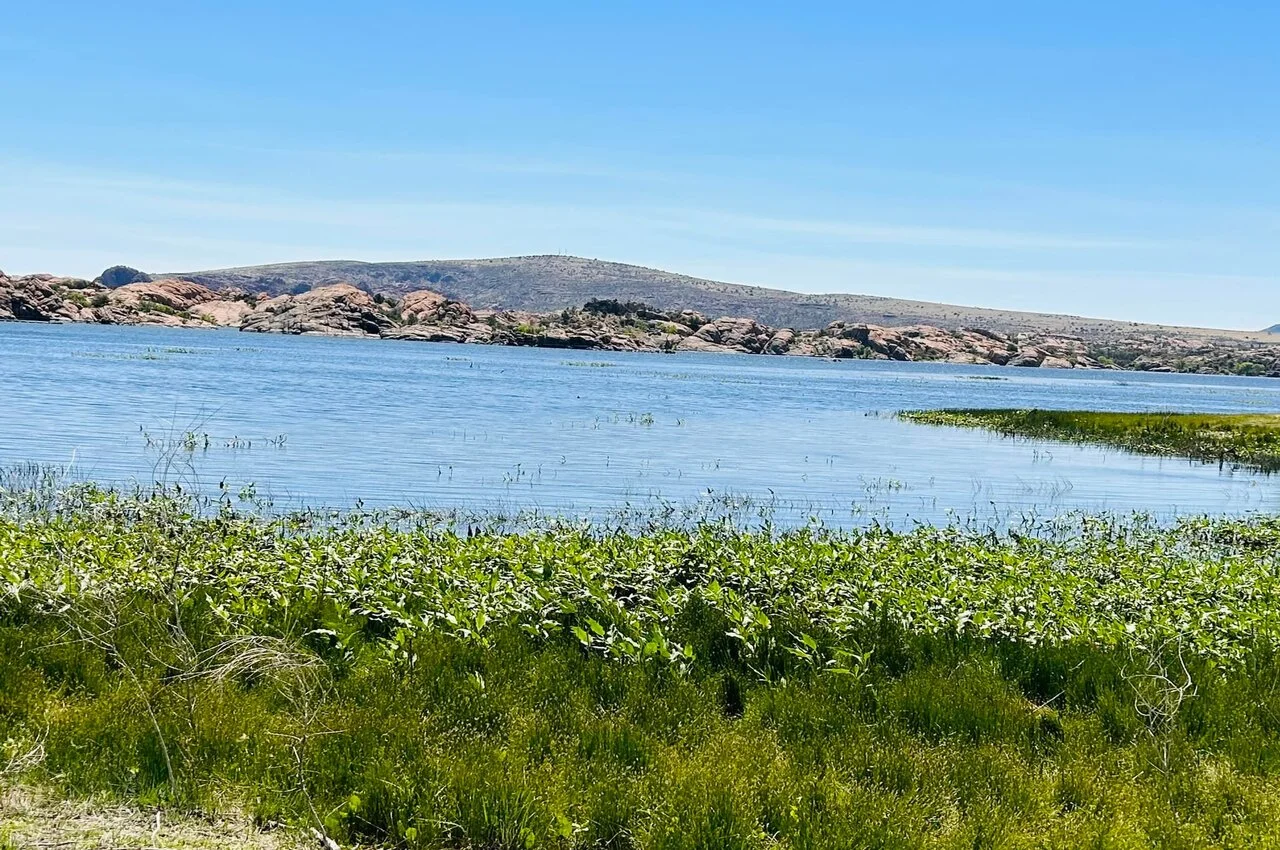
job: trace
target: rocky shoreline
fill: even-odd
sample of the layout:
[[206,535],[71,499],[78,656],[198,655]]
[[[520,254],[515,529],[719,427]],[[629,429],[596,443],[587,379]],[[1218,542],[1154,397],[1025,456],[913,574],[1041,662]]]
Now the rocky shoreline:
[[0,320],[233,328],[246,332],[349,336],[395,340],[531,346],[583,350],[672,352],[690,351],[994,365],[1043,368],[1133,369],[1144,371],[1252,374],[1280,377],[1280,346],[1243,342],[1236,339],[1145,335],[1113,340],[1092,340],[1059,334],[999,332],[975,328],[953,330],[924,325],[893,327],[836,321],[820,329],[773,328],[747,317],[712,318],[691,310],[662,310],[640,303],[599,300],[555,313],[477,309],[428,289],[411,292],[399,298],[370,293],[344,282],[274,297],[237,288],[217,290],[182,279],[141,279],[119,285],[46,275],[8,276],[0,272]]

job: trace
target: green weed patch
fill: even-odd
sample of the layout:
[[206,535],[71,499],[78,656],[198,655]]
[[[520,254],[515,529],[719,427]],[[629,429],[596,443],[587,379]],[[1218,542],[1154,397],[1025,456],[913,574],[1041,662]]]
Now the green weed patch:
[[1269,472],[1280,471],[1280,415],[1254,414],[1117,413],[1079,411],[958,409],[931,411],[911,411],[898,414],[905,420],[923,424],[987,429],[1006,436],[1105,445],[1141,454],[1180,457],[1211,463],[1237,464]]
[[1139,520],[1075,519],[1036,537],[955,529],[745,532],[719,525],[634,533],[568,526],[514,533],[455,530],[412,519],[197,513],[176,497],[130,498],[89,489],[36,510],[8,511],[0,535],[0,771],[63,791],[192,808],[238,799],[263,823],[280,819],[351,844],[421,848],[1264,847],[1280,842],[1280,560],[1280,522],[1200,520],[1164,528]]

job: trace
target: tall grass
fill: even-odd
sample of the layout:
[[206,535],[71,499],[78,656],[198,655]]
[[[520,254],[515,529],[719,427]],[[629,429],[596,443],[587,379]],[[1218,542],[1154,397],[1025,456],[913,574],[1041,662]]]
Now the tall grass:
[[1177,847],[1274,846],[1280,838],[1280,661],[1277,657],[1280,523],[1196,521],[1162,529],[1144,522],[1085,519],[1038,539],[954,530],[746,533],[721,526],[631,534],[589,527],[502,534],[371,522],[357,514],[322,523],[309,516],[262,518],[230,510],[201,517],[179,498],[132,498],[82,488],[69,500],[0,518],[0,773],[80,793],[198,808],[236,799],[263,821],[284,820],[346,842],[398,847],[517,848]]
[[1008,436],[1107,445],[1142,454],[1184,457],[1205,462],[1238,464],[1269,472],[1280,471],[1280,415],[1258,414],[1125,413],[1074,411],[978,409],[956,410],[910,411],[899,414],[902,419],[923,424],[984,428]]

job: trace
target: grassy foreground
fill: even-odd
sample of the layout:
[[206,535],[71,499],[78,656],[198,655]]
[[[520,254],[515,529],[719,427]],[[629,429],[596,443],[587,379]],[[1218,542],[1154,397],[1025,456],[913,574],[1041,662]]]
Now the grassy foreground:
[[1180,457],[1207,462],[1240,464],[1269,472],[1280,471],[1280,414],[1113,413],[1106,412],[989,409],[912,411],[899,414],[902,419],[922,424],[983,428],[1011,436],[1105,445],[1143,454]]
[[1280,847],[1280,523],[1197,521],[1166,529],[1135,520],[1082,519],[1032,535],[995,536],[967,530],[746,532],[720,526],[633,533],[566,526],[515,533],[448,531],[418,517],[261,518],[230,510],[198,516],[179,498],[136,499],[84,489],[40,510],[10,510],[0,524],[0,779],[188,810],[242,804],[261,822],[283,821],[348,844],[423,848]]

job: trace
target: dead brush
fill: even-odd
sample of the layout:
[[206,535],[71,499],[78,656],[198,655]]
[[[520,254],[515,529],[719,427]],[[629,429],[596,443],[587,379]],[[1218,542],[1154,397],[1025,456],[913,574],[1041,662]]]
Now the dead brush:
[[[232,633],[203,648],[197,645],[184,621],[182,599],[177,591],[152,592],[144,602],[135,595],[100,587],[97,592],[68,601],[53,595],[39,601],[62,622],[66,643],[94,648],[121,670],[144,708],[161,752],[171,792],[176,796],[180,790],[172,750],[160,720],[164,695],[180,699],[185,726],[194,733],[199,723],[198,701],[202,687],[215,686],[270,687],[301,716],[309,717],[329,685],[328,666],[314,654],[282,637]],[[210,636],[204,629],[201,642],[206,644]]]
[[25,739],[12,738],[4,742],[0,754],[4,758],[0,763],[0,782],[15,779],[37,768],[44,762],[46,753],[43,736],[35,739]]
[[1153,765],[1162,773],[1169,772],[1171,759],[1171,734],[1183,705],[1197,695],[1197,688],[1187,663],[1182,636],[1178,635],[1167,639],[1142,653],[1130,649],[1130,663],[1121,672],[1121,676],[1133,691],[1135,712],[1141,719],[1148,734],[1159,750],[1159,762]]
[[226,639],[209,649],[196,654],[192,667],[171,678],[180,682],[205,681],[220,685],[231,683],[258,686],[268,684],[287,700],[296,705],[307,703],[327,686],[329,670],[324,662],[313,654],[282,638],[258,635],[241,635]]

